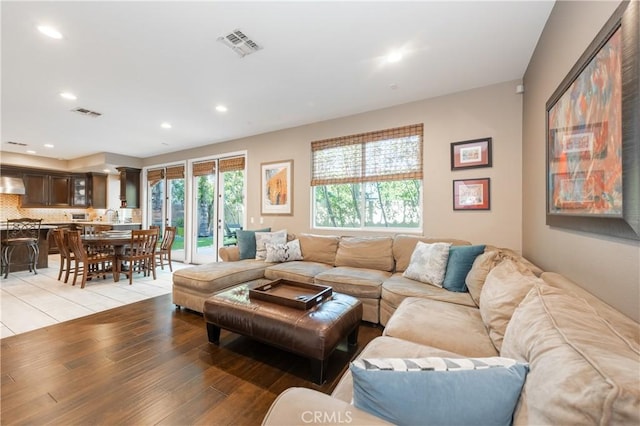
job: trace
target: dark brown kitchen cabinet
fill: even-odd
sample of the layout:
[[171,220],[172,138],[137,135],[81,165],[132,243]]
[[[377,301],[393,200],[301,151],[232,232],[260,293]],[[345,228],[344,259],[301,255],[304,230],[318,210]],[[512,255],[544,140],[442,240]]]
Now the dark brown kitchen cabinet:
[[70,192],[71,176],[59,176],[51,175],[49,178],[49,206],[54,207],[65,207],[71,205]]
[[107,197],[108,177],[106,174],[92,173],[87,174],[90,187],[89,196],[90,206],[94,208],[103,209],[107,208]]
[[140,181],[141,169],[126,167],[118,167],[116,168],[120,173],[120,192],[121,208],[140,208]]
[[25,187],[25,193],[22,197],[22,206],[47,206],[49,197],[48,194],[48,181],[49,183],[48,175],[40,174],[24,174],[23,179]]
[[70,176],[64,175],[54,175],[25,173],[22,177],[25,184],[25,194],[22,199],[22,207],[66,207],[70,206],[70,186],[71,180]]
[[106,208],[107,200],[107,174],[87,173],[85,174],[77,174],[72,176],[71,195],[72,205],[76,207],[81,207]]

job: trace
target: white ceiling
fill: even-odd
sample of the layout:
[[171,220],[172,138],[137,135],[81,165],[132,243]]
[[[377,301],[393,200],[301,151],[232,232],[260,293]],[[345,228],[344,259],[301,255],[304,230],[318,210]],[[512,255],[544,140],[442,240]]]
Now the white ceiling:
[[[41,156],[70,159],[103,152],[145,157],[339,117],[521,78],[553,5],[553,1],[361,2],[302,1],[298,2],[154,2],[56,2],[1,1],[2,82],[1,150],[23,153],[32,148]],[[216,39],[238,28],[265,48],[243,59]],[[42,24],[56,26],[65,37],[60,41],[45,37],[35,29]],[[383,57],[393,49],[403,49],[404,57],[400,63],[386,63]],[[102,113],[100,118],[89,118],[69,111],[77,106]],[[77,95],[77,101],[64,100],[58,93],[68,91]],[[214,109],[217,104],[225,104],[229,111],[221,114]],[[174,126],[167,131],[159,126],[166,121]],[[28,147],[8,145],[8,141],[26,143]],[[55,149],[44,148],[45,143],[55,144]]]

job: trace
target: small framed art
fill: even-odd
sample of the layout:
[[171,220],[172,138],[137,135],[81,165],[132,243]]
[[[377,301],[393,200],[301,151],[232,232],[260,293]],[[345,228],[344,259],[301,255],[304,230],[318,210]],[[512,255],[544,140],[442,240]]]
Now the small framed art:
[[492,137],[487,138],[477,139],[451,143],[451,170],[455,170],[471,168],[492,167]]
[[490,210],[490,178],[480,178],[478,179],[471,179],[453,180],[453,210]]
[[268,163],[261,163],[261,215],[293,215],[293,160],[287,160],[278,162]]

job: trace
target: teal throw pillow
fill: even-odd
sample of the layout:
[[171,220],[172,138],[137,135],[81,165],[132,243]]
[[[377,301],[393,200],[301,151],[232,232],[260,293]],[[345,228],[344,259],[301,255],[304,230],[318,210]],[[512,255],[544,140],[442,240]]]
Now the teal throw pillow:
[[467,275],[471,269],[476,257],[483,253],[485,249],[485,245],[470,245],[465,246],[450,246],[449,255],[443,284],[443,288],[455,292],[467,292],[467,287],[465,281]]
[[240,259],[255,259],[256,255],[256,245],[255,232],[270,232],[272,228],[268,228],[253,230],[237,230],[236,233]]
[[511,425],[514,411],[528,372],[528,365],[506,358],[443,358],[430,357],[417,359],[363,359],[354,361],[350,367],[353,378],[353,402],[356,407],[397,425]]

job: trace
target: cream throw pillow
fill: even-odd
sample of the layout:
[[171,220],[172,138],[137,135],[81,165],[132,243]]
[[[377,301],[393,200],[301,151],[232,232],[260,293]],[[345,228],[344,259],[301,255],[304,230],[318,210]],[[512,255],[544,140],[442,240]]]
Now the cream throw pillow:
[[266,243],[275,244],[286,244],[287,240],[287,233],[286,229],[274,232],[255,232],[256,246],[256,259],[266,259]]
[[303,260],[299,240],[296,239],[285,244],[276,244],[266,243],[266,262],[285,262]]
[[412,254],[409,265],[403,274],[404,277],[440,287],[443,285],[451,243],[435,243],[431,244],[418,242]]

